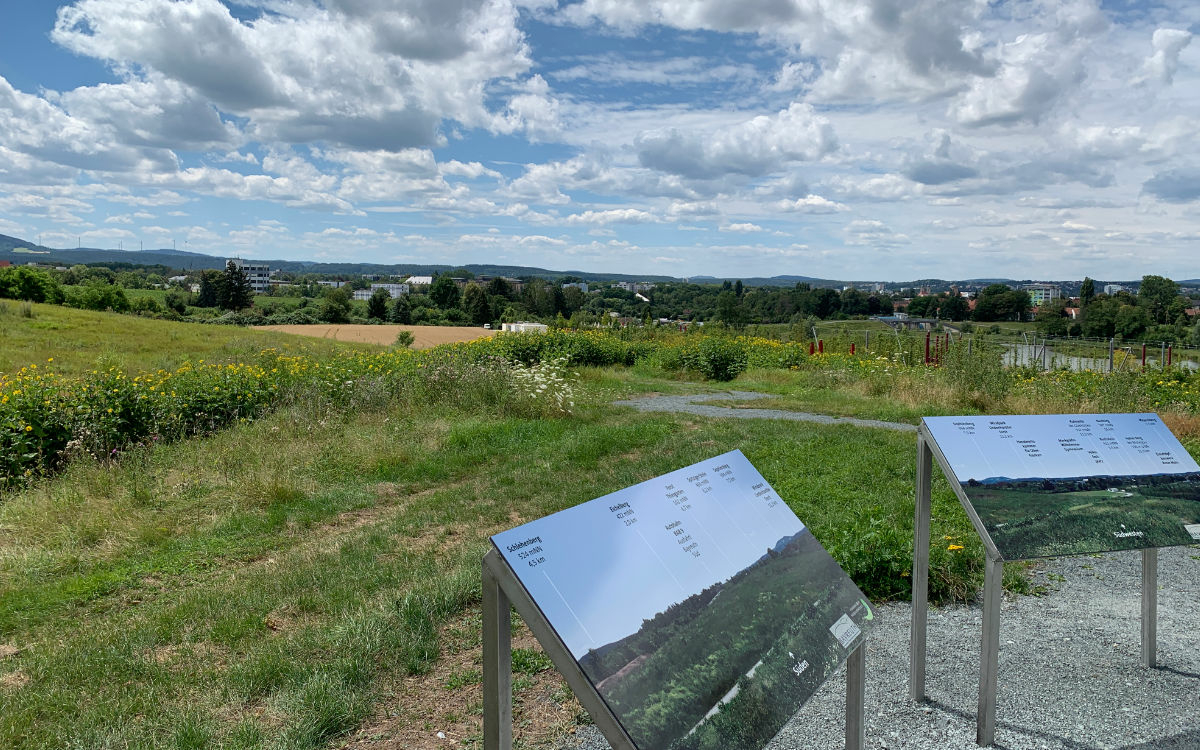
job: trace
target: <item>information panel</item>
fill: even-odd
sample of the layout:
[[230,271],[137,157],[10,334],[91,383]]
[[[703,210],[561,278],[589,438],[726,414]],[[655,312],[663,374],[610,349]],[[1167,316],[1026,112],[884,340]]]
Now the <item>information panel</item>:
[[1002,557],[1009,560],[1191,544],[1200,541],[1200,467],[1156,414],[1073,414],[1008,416],[928,417],[923,421]]
[[493,536],[495,545],[635,744],[640,750],[722,748],[756,750],[766,744],[862,640],[874,617],[866,598],[740,451],[733,451]]

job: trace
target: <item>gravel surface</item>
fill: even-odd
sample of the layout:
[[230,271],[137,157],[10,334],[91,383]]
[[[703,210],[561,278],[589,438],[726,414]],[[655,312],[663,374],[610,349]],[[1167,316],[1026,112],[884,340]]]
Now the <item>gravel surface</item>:
[[850,424],[855,426],[915,432],[917,426],[901,423],[844,417],[836,417],[820,414],[780,410],[720,407],[697,402],[722,401],[742,401],[766,398],[773,398],[772,394],[742,391],[730,391],[721,393],[663,396],[617,401],[615,405],[632,407],[645,412],[675,412],[722,418],[765,419],[811,422],[823,424]]
[[[1140,553],[1127,552],[1041,561],[1035,576],[1048,590],[1044,596],[1005,597],[1001,619],[996,746],[1008,750],[1200,750],[1200,547],[1159,550],[1158,669],[1140,666]],[[869,633],[867,661],[866,747],[914,750],[970,750],[974,747],[982,609],[977,605],[934,608],[929,615],[927,678],[928,701],[919,705],[907,700],[910,604],[898,602],[877,608],[878,625]],[[767,747],[772,750],[844,747],[845,669],[839,670]],[[606,750],[609,746],[593,727],[585,727],[561,746],[581,750]]]

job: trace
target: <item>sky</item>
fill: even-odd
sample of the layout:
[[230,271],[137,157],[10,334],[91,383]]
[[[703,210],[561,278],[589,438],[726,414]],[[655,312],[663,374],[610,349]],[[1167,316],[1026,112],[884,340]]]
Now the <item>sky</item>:
[[[638,631],[643,622],[666,608],[727,579],[759,559],[783,537],[797,534],[806,528],[741,452],[736,450],[494,535],[494,542],[567,647],[578,658],[592,648],[600,647]],[[691,508],[682,511],[666,493],[683,490]],[[687,480],[708,481],[709,493]],[[720,466],[733,473],[721,477]]]
[[392,0],[79,0],[70,3],[6,2],[0,5],[0,232],[54,247],[167,248],[245,257],[347,262],[529,265],[564,271],[735,277],[794,275],[887,282],[926,278],[1135,279],[1145,274],[1200,278],[1200,84],[1200,4],[1187,0],[1144,2],[1077,0]]
[[1118,476],[1197,472],[1200,467],[1156,414],[1084,415],[1031,415],[976,417],[926,417],[924,421],[960,482],[998,477],[1021,478],[1069,478],[1085,476]]

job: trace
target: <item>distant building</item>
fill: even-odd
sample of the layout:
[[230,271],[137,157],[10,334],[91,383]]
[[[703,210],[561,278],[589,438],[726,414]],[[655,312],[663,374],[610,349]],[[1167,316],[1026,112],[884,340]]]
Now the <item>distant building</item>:
[[1125,286],[1118,284],[1106,284],[1103,288],[1103,293],[1111,296],[1125,290]]
[[407,283],[411,286],[430,286],[433,282],[433,276],[411,276],[407,279]]
[[349,282],[334,280],[335,281],[322,280],[317,282],[318,285],[325,286],[333,288],[340,288]]
[[549,327],[545,324],[533,322],[517,322],[513,323],[502,323],[502,331],[511,332],[547,332]]
[[264,294],[270,291],[270,267],[266,264],[253,262],[235,258],[230,261],[245,274],[254,292],[258,294]]
[[382,289],[388,293],[390,298],[396,298],[410,293],[410,285],[406,283],[397,284],[387,283],[372,284],[368,289],[355,290],[352,295],[354,300],[369,300],[378,289]]
[[1056,285],[1045,283],[1035,283],[1025,285],[1021,288],[1028,293],[1033,306],[1038,307],[1051,302],[1056,299],[1062,298],[1062,294],[1060,288]]
[[578,288],[581,292],[586,293],[588,292],[588,286],[587,282],[575,282],[571,283],[563,283],[562,287],[564,290],[568,288]]
[[372,293],[377,289],[385,289],[393,299],[410,293],[411,288],[408,283],[378,283],[370,285],[370,290]]
[[616,282],[613,286],[631,292],[641,292],[648,291],[654,288],[656,284],[652,282]]

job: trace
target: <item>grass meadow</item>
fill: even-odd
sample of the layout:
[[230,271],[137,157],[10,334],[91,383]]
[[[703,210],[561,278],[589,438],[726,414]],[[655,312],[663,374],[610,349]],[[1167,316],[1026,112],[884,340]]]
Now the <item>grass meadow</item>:
[[[57,305],[33,304],[0,299],[0,375],[11,374],[34,363],[43,368],[50,358],[56,371],[69,375],[79,375],[94,369],[118,368],[131,372],[175,369],[185,362],[203,360],[240,361],[254,356],[263,349],[274,348],[284,352],[310,352],[323,355],[342,350],[344,346],[327,341],[274,332],[235,327],[186,324],[129,315],[120,317],[107,313],[73,309]],[[348,346],[365,351],[377,349],[364,344]],[[27,306],[30,316],[22,314],[22,306]]]
[[[385,355],[327,342],[311,362],[366,363],[334,398],[332,379],[289,379],[285,393],[253,414],[177,440],[129,442],[112,459],[79,457],[0,490],[0,748],[313,748],[393,742],[411,748],[440,748],[439,730],[464,747],[480,746],[479,564],[490,534],[739,447],[868,596],[877,601],[908,596],[915,444],[912,435],[852,427],[639,413],[610,404],[629,395],[734,388],[775,392],[779,407],[913,421],[923,414],[1041,405],[1041,410],[1109,403],[1118,386],[1006,374],[987,364],[933,373],[884,358],[805,357],[779,343],[685,337],[649,341],[590,333],[500,338],[401,355],[411,366],[387,376],[374,369]],[[85,385],[96,357],[111,349],[131,373],[201,357],[235,361],[262,339],[244,330],[171,323],[37,306],[34,318],[3,324],[9,368],[52,358]],[[522,630],[514,658],[518,746],[547,747],[585,717]],[[946,482],[934,481],[932,585],[935,601],[971,598],[980,580],[983,550]],[[1167,386],[1144,380],[1119,384],[1132,404],[1175,398],[1159,410],[1196,453],[1192,380]],[[561,356],[572,366],[512,367],[502,361],[535,362]],[[1028,589],[1018,567],[1005,578],[1013,589]]]

